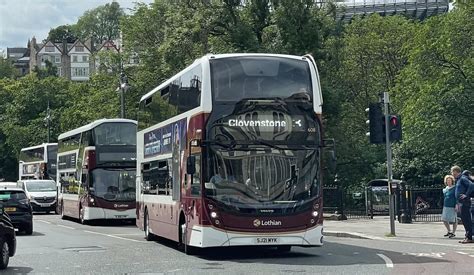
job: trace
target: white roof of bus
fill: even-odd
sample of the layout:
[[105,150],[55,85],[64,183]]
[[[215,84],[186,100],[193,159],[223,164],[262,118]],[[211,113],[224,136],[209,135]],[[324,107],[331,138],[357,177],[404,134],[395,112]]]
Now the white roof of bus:
[[42,143],[42,144],[29,147],[25,148],[22,148],[21,151],[24,151],[34,149],[40,148],[48,145],[57,145],[57,143]]
[[[253,56],[260,56],[277,57],[281,57],[300,60],[306,57],[302,56],[289,55],[279,54],[256,53],[233,53],[231,54],[209,54],[197,59],[190,65],[175,75],[176,77],[182,74],[189,68],[195,66],[195,64],[202,62],[204,60],[237,57],[248,56],[252,57]],[[168,85],[168,84],[174,79],[170,78],[164,82],[154,89],[143,96],[140,100],[140,102],[149,97],[157,91]]]
[[59,135],[58,140],[60,140],[92,129],[104,123],[125,122],[130,122],[136,124],[138,123],[134,120],[126,119],[100,119],[80,127],[61,134]]

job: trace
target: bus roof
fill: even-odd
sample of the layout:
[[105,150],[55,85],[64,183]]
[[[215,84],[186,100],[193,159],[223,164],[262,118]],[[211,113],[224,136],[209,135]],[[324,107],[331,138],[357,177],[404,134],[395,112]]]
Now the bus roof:
[[42,143],[42,144],[29,147],[23,148],[22,147],[21,151],[25,151],[39,148],[52,145],[56,145],[56,146],[59,144],[55,143]]
[[86,125],[80,127],[61,134],[59,135],[58,140],[59,140],[78,134],[92,129],[104,123],[124,122],[128,122],[136,124],[138,123],[134,120],[126,119],[107,119],[103,118],[105,119],[100,119],[92,122]]
[[[176,76],[177,77],[184,73],[189,68],[194,66],[199,63],[203,62],[205,60],[217,59],[237,57],[258,57],[256,56],[265,57],[280,57],[294,59],[299,60],[303,60],[307,57],[303,56],[290,55],[280,54],[258,53],[234,53],[230,54],[208,54],[196,60],[191,64],[181,71],[172,77]],[[146,99],[164,87],[166,87],[173,79],[170,77],[164,82],[140,98],[140,102]]]

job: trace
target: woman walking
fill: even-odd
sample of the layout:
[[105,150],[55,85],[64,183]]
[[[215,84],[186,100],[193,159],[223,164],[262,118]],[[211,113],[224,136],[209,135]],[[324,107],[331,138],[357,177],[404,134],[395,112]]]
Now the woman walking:
[[[455,184],[454,186],[455,181],[454,177],[450,175],[446,175],[444,178],[444,182],[446,186],[443,190],[444,199],[444,203],[442,212],[442,216],[441,218],[448,232],[443,236],[451,238],[455,237],[455,233],[457,226],[456,202],[455,195]],[[452,224],[453,231],[450,228],[450,224]]]

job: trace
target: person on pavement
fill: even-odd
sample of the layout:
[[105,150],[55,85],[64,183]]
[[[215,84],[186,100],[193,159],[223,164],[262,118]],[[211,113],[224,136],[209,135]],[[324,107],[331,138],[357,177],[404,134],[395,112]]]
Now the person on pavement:
[[[441,218],[448,232],[443,236],[451,238],[455,237],[455,233],[457,226],[457,220],[456,207],[457,205],[455,195],[455,184],[454,186],[455,181],[454,177],[450,175],[446,175],[444,178],[444,182],[446,186],[443,190],[444,200],[442,214]],[[450,224],[452,224],[453,230],[450,229]]]
[[465,239],[459,242],[464,244],[469,243],[473,243],[472,234],[472,220],[470,208],[471,206],[470,200],[470,196],[469,192],[471,183],[469,179],[461,173],[462,169],[458,166],[453,166],[451,169],[451,174],[456,180],[455,194],[457,201],[462,205],[460,210],[461,214],[461,219],[466,232],[465,235]]

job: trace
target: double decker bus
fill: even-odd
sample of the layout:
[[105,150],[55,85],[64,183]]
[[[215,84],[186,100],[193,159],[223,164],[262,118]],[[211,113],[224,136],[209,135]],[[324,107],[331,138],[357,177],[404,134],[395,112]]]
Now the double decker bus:
[[92,220],[105,219],[135,219],[136,198],[135,189],[136,167],[136,136],[137,126],[136,121],[125,119],[100,119],[89,124],[59,135],[58,142],[58,155],[57,159],[58,211],[63,219],[66,216],[78,219],[82,224]]
[[140,103],[137,139],[137,226],[144,231],[147,240],[152,240],[156,235],[177,241],[186,253],[196,247],[247,246],[274,246],[283,251],[289,251],[292,246],[321,246],[323,242],[321,150],[323,146],[321,117],[322,109],[322,98],[317,67],[311,55],[299,56],[268,54],[224,54],[204,56],[142,97]]
[[19,157],[19,180],[34,179],[49,179],[56,180],[56,167],[57,147],[57,143],[44,143],[39,145],[38,145],[21,149]]

